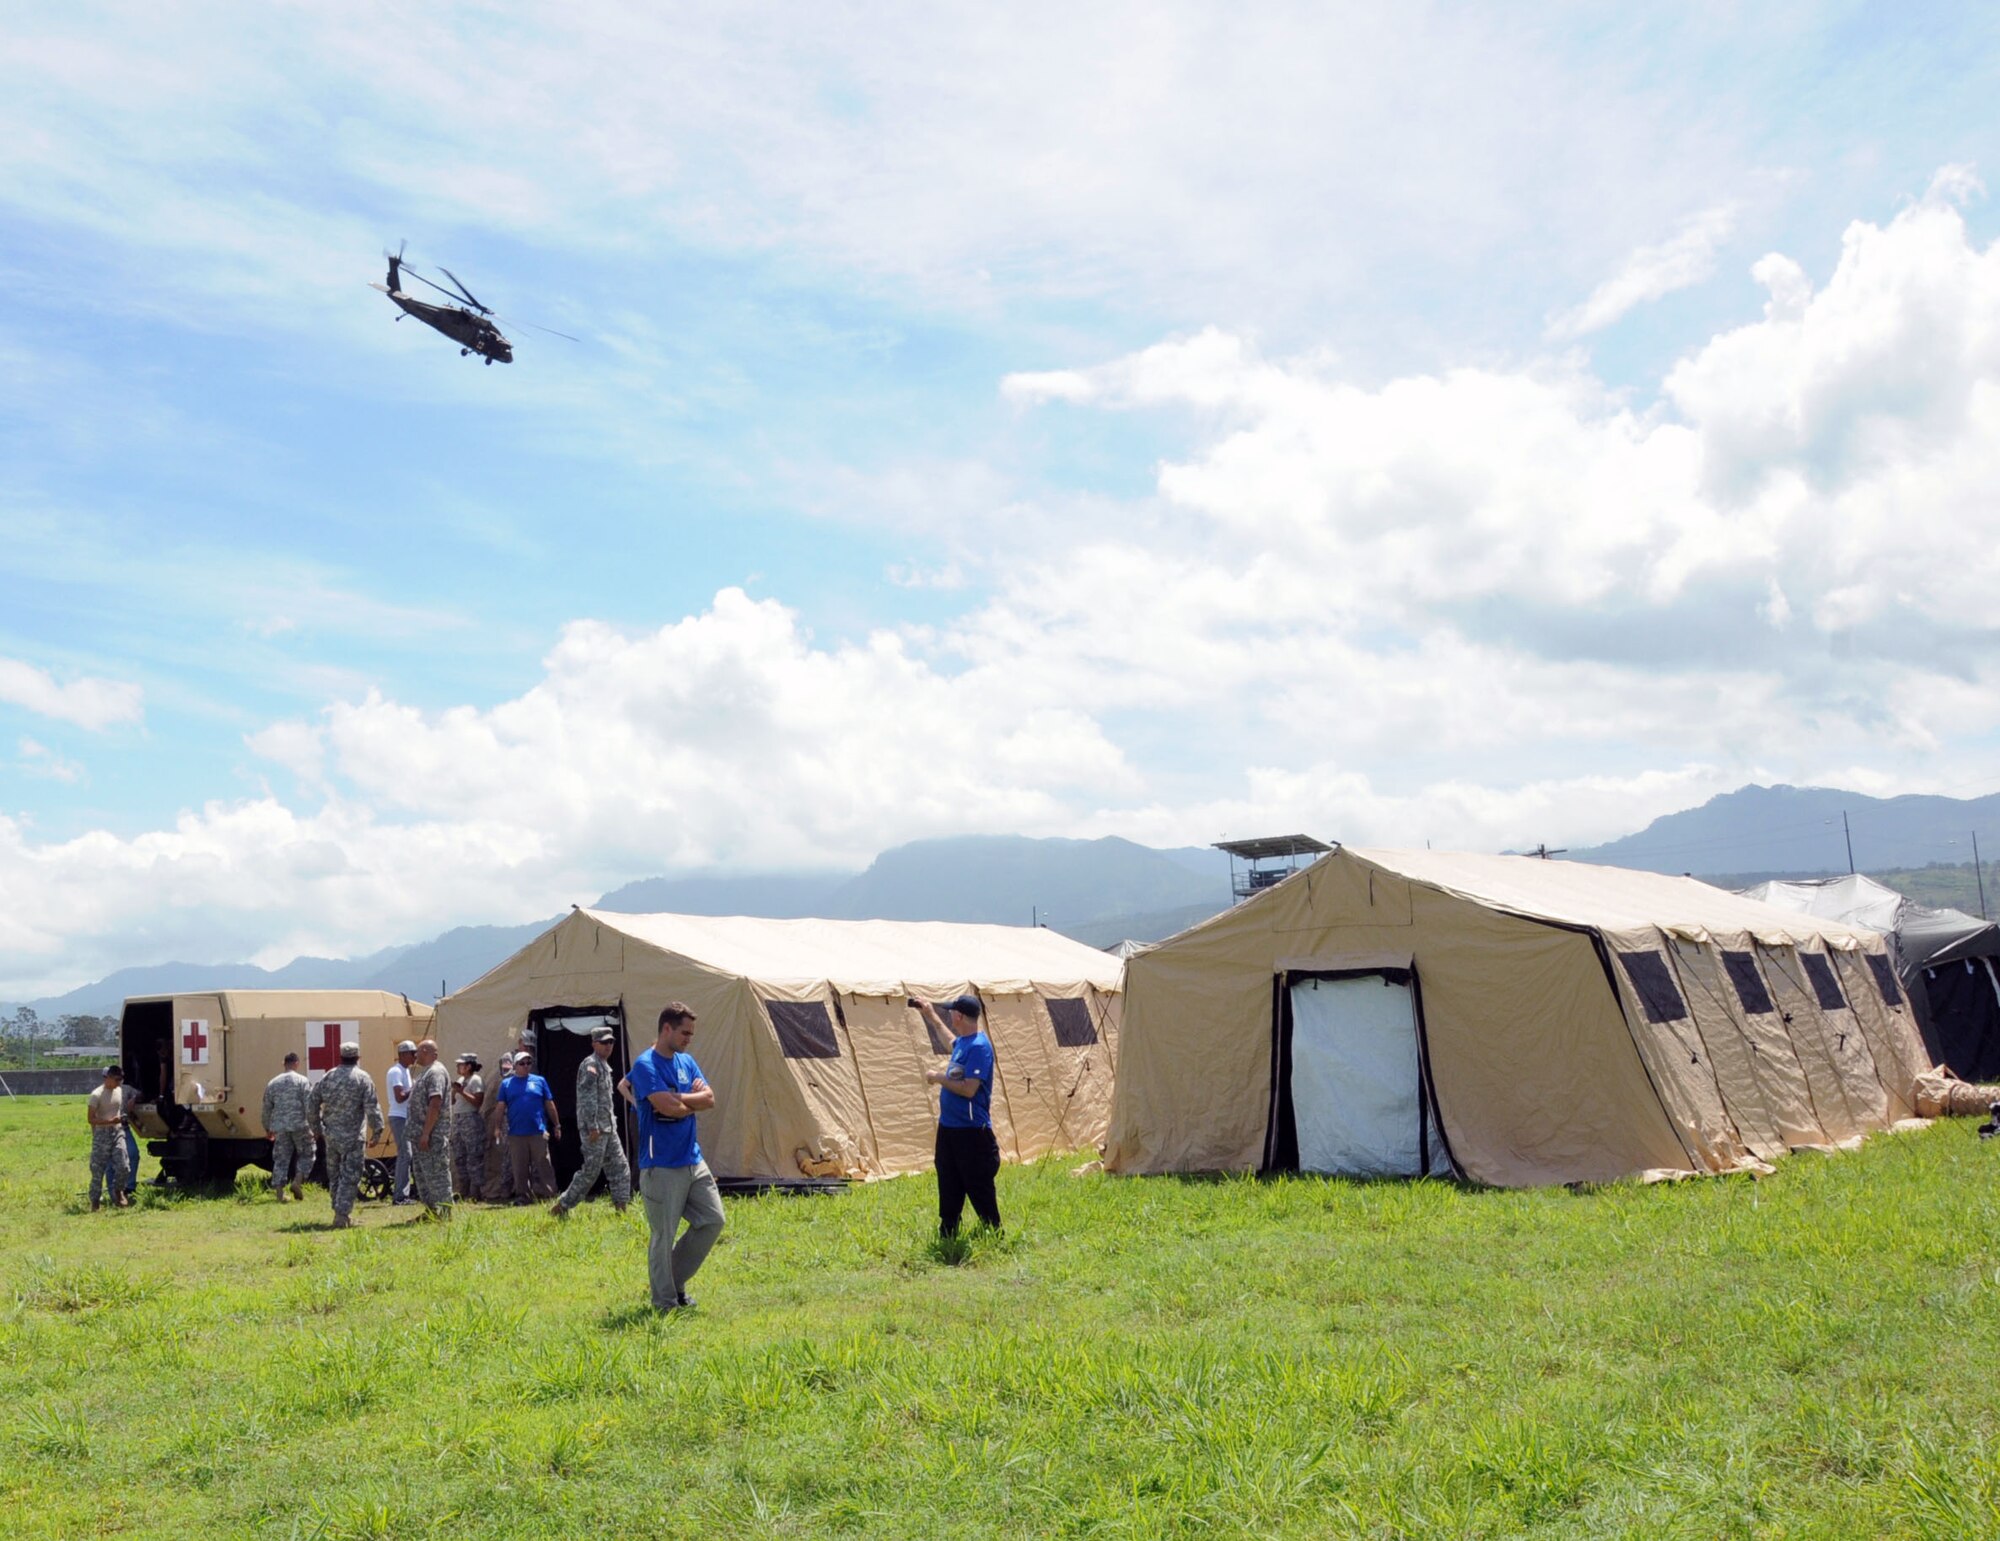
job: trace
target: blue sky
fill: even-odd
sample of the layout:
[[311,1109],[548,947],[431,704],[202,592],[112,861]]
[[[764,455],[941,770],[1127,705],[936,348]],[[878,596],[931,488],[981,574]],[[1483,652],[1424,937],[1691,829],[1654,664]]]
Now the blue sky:
[[[1837,781],[1880,792],[2000,785],[1991,629],[1993,428],[2000,425],[2000,259],[1993,253],[1997,26],[1984,8],[1385,7],[1028,6],[977,18],[886,8],[391,7],[31,7],[0,38],[0,283],[0,998],[60,987],[128,962],[363,951],[465,922],[525,920],[642,874],[711,865],[849,865],[903,838],[982,829],[1188,842],[1297,826],[1362,844],[1586,844],[1750,779]],[[573,345],[516,327],[517,364],[484,369],[367,288],[399,239],[426,271],[447,263],[504,315],[576,333]]]

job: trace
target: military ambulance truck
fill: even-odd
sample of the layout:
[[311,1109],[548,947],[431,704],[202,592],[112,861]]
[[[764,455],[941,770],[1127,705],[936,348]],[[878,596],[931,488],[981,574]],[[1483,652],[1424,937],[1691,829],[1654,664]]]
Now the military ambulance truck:
[[[395,1043],[430,1035],[434,1012],[402,995],[373,990],[224,990],[128,998],[122,1009],[119,1043],[127,1086],[137,1094],[132,1127],[162,1164],[162,1175],[180,1182],[230,1182],[241,1167],[271,1168],[271,1146],[260,1119],[264,1087],[282,1068],[286,1052],[299,1053],[299,1070],[315,1083],[337,1063],[340,1043],[352,1040],[361,1046],[361,1062],[386,1100],[385,1072],[395,1059]],[[386,1180],[376,1162],[394,1162],[394,1139],[386,1136],[369,1150],[373,1187]]]

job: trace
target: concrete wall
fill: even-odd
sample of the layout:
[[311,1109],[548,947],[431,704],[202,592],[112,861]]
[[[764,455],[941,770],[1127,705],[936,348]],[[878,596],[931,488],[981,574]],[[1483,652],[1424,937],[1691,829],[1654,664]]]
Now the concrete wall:
[[103,1082],[102,1064],[93,1069],[49,1069],[0,1071],[0,1098],[9,1092],[17,1096],[56,1095],[86,1095]]

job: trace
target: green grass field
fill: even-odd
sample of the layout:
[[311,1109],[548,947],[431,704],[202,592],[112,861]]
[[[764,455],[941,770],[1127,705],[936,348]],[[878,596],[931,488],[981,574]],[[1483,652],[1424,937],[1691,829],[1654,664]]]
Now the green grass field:
[[1858,1155],[1791,1158],[1774,1179],[1499,1193],[1428,1183],[1072,1178],[1067,1160],[1002,1173],[1007,1229],[947,1258],[932,1239],[930,1181],[905,1178],[832,1197],[743,1199],[696,1289],[699,1309],[664,1321],[644,1309],[643,1222],[593,1203],[562,1227],[537,1211],[465,1209],[446,1225],[364,1205],[361,1230],[332,1233],[324,1194],[280,1208],[246,1174],[232,1195],[143,1197],[134,1212],[85,1212],[85,1120],[75,1098],[0,1104],[0,1234],[8,1307],[0,1334],[0,1506],[8,1536],[1159,1536],[1970,1537],[2000,1534],[2000,1143],[1980,1144],[1967,1121],[1875,1140]]

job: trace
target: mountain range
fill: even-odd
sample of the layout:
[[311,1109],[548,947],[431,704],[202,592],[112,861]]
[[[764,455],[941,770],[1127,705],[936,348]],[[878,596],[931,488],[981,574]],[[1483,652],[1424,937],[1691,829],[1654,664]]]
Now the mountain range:
[[[1154,849],[1112,836],[1093,841],[1002,836],[975,836],[919,841],[884,852],[863,872],[697,873],[644,879],[605,893],[593,908],[630,913],[940,920],[1050,926],[1091,945],[1108,946],[1126,938],[1157,939],[1218,911],[1230,903],[1228,857],[1208,848]],[[352,959],[299,958],[273,971],[249,964],[167,963],[129,967],[63,994],[24,1003],[46,1021],[66,1014],[113,1015],[127,996],[215,988],[220,981],[237,988],[375,988],[427,1002],[478,977],[560,919],[554,915],[520,924],[457,927],[429,940]]]
[[[909,919],[1046,925],[1091,945],[1108,947],[1123,939],[1159,940],[1213,914],[1229,904],[1229,857],[1209,847],[1155,849],[1115,837],[1092,840],[970,836],[914,842],[883,852],[862,872],[699,872],[642,879],[604,894],[595,907],[631,913]],[[1856,869],[1875,872],[1969,862],[1973,833],[1991,831],[1990,846],[2000,857],[2000,793],[1970,800],[1923,794],[1882,799],[1848,790],[1746,785],[1695,808],[1660,817],[1633,836],[1563,853],[1563,859],[1671,873],[1692,873],[1732,887],[1769,877],[1820,875],[1848,870],[1850,840]],[[110,1015],[128,995],[231,986],[242,988],[362,987],[386,989],[428,1002],[490,969],[560,917],[551,916],[520,924],[462,926],[425,941],[352,959],[299,958],[274,971],[246,964],[163,963],[130,967],[64,994],[25,1003],[46,1020],[68,1013]]]
[[1991,833],[1987,846],[2000,858],[2000,793],[1967,800],[1935,795],[1907,795],[1884,799],[1839,789],[1752,785],[1719,795],[1697,808],[1662,816],[1638,833],[1595,847],[1568,851],[1568,859],[1649,871],[1753,880],[1766,875],[1820,875],[1854,870],[1866,872],[1972,862],[1974,833]]

